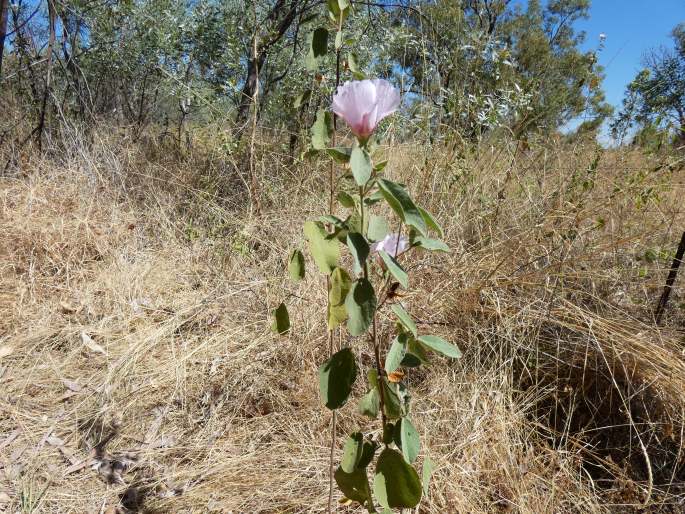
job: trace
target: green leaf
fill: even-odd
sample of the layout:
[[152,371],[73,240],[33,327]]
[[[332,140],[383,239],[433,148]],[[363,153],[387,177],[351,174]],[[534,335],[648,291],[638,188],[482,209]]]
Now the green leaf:
[[313,258],[317,266],[322,273],[329,274],[337,266],[340,256],[340,246],[337,240],[333,238],[329,238],[327,233],[324,228],[322,223],[318,222],[309,221],[304,224],[304,233],[309,243],[309,248]]
[[403,413],[402,408],[402,403],[393,384],[389,383],[385,377],[381,382],[383,389],[384,406],[385,414],[388,419],[396,419],[402,417]]
[[339,191],[337,195],[337,198],[340,203],[343,207],[350,208],[354,208],[356,204],[354,198],[349,194],[343,191]]
[[405,334],[402,334],[394,339],[385,359],[385,369],[386,373],[391,373],[399,367],[406,353],[407,347],[406,339],[407,339]]
[[462,355],[458,347],[437,336],[429,335],[419,336],[418,340],[421,344],[428,347],[432,350],[441,353],[447,357],[456,358],[460,358]]
[[335,49],[338,50],[342,47],[343,42],[342,37],[342,31],[337,31],[335,38]]
[[428,362],[428,356],[424,347],[414,338],[409,338],[407,352],[401,364],[403,367],[417,367],[424,363]]
[[[338,217],[331,215],[320,215],[319,220],[325,224],[329,224],[337,228],[347,228],[346,223]],[[326,236],[330,238],[330,233]]]
[[347,319],[347,312],[344,305],[346,297],[351,287],[352,282],[347,272],[343,268],[336,267],[331,274],[329,294],[328,315],[328,326],[332,329],[339,325]]
[[400,429],[402,454],[409,463],[413,463],[418,456],[420,448],[420,439],[417,431],[407,416],[401,419],[401,425]]
[[347,238],[347,245],[354,259],[354,268],[357,273],[361,271],[366,260],[370,252],[370,248],[364,237],[359,232],[349,232]]
[[408,330],[415,336],[417,335],[417,328],[412,318],[400,304],[391,304],[391,309],[398,319],[403,326]]
[[437,232],[440,237],[443,237],[443,231],[441,227],[430,213],[424,209],[420,207],[418,207],[419,210],[428,228]]
[[343,455],[340,466],[343,471],[347,473],[353,473],[356,468],[358,463],[362,456],[364,445],[362,432],[356,432],[348,436],[343,448]]
[[304,256],[300,250],[296,249],[291,254],[288,264],[288,271],[290,276],[293,281],[297,282],[303,279],[305,275],[305,265]]
[[395,425],[391,422],[387,422],[383,427],[382,439],[383,443],[387,445],[393,442],[394,437]]
[[311,90],[308,89],[296,97],[293,103],[293,107],[296,109],[300,108],[303,105],[308,101],[311,95]]
[[397,261],[395,258],[391,257],[388,253],[383,250],[379,250],[378,253],[381,257],[390,273],[405,289],[408,288],[408,275]]
[[360,213],[358,210],[354,210],[347,219],[347,223],[351,232],[356,232],[362,234],[366,233],[368,228],[368,217],[363,218],[364,223],[362,226],[362,221]]
[[364,468],[368,466],[371,462],[374,456],[375,452],[378,447],[377,443],[368,441],[363,444],[362,454],[357,464],[357,468]]
[[355,145],[352,149],[350,157],[350,165],[354,179],[359,186],[362,186],[366,184],[371,176],[372,168],[371,160],[369,154],[365,149]]
[[331,284],[329,292],[329,300],[331,304],[336,306],[343,305],[347,295],[351,287],[352,282],[347,272],[343,268],[336,267],[331,274]]
[[311,47],[314,57],[319,58],[325,56],[327,52],[328,34],[328,30],[322,27],[318,27],[314,32],[312,36],[312,42]]
[[347,313],[344,308],[344,306],[336,306],[329,304],[327,310],[327,318],[328,328],[332,330],[344,322],[347,318]]
[[367,371],[367,380],[371,389],[378,386],[378,375],[377,370],[373,368],[369,368]]
[[287,333],[290,329],[290,325],[289,314],[286,305],[282,302],[273,312],[273,316],[274,320],[271,327],[273,332],[277,333],[281,335]]
[[345,20],[350,10],[349,0],[327,0],[329,16],[333,22],[337,25]]
[[312,135],[312,147],[317,150],[325,150],[329,143],[333,132],[333,125],[331,113],[323,109],[318,109],[316,119],[311,129]]
[[372,241],[379,241],[383,239],[389,232],[388,224],[386,219],[380,216],[375,215],[371,215],[369,219],[368,232],[368,238]]
[[357,55],[354,53],[349,53],[348,56],[347,63],[348,61],[348,66],[351,72],[354,73],[359,73],[358,59]]
[[429,489],[430,479],[434,469],[434,464],[430,458],[427,455],[424,459],[422,471],[422,487],[424,495],[428,495]]
[[412,245],[413,245],[426,250],[435,251],[450,252],[449,246],[441,240],[433,239],[421,236],[414,236],[411,241]]
[[378,183],[381,191],[385,199],[391,207],[406,224],[413,227],[423,235],[426,234],[427,227],[423,217],[404,187],[396,183],[386,179],[378,179]]
[[359,403],[358,409],[359,413],[373,419],[377,419],[380,409],[380,400],[378,390],[375,386],[367,394],[363,396]]
[[323,364],[319,367],[319,382],[320,394],[322,401],[326,407],[332,410],[339,408],[345,404],[351,392],[353,384],[357,375],[357,368],[352,350],[348,348],[344,348],[336,353]]
[[365,197],[364,202],[367,205],[373,205],[385,199],[384,198],[382,191],[378,190],[377,190]]
[[344,304],[348,314],[347,329],[352,336],[358,336],[363,334],[370,326],[376,309],[377,301],[373,287],[369,280],[361,278],[355,282],[347,296]]
[[373,169],[375,170],[373,171],[379,172],[383,170],[387,165],[388,164],[388,160],[384,160],[374,165]]
[[368,484],[368,479],[365,468],[359,468],[350,473],[346,473],[340,466],[333,475],[337,484],[342,493],[348,498],[363,504],[367,501],[370,492]]
[[334,148],[327,148],[326,151],[336,162],[343,164],[348,163],[350,159],[351,149],[343,147],[336,147]]
[[408,464],[400,453],[387,447],[380,455],[377,463],[373,486],[375,497],[384,508],[413,508],[420,502],[422,492],[421,483],[417,473],[412,466]]

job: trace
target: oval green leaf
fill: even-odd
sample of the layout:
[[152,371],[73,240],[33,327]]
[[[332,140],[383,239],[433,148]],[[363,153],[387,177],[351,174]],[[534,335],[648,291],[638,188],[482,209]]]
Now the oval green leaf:
[[370,248],[366,240],[363,235],[357,232],[349,232],[347,238],[347,245],[354,259],[354,271],[358,273],[362,270],[364,264],[370,252]]
[[370,157],[368,153],[365,149],[355,145],[352,150],[349,161],[353,176],[356,182],[360,187],[366,184],[371,176],[372,169],[372,165]]
[[391,305],[391,309],[398,319],[403,326],[408,330],[416,337],[417,335],[417,328],[412,318],[411,317],[402,306],[401,304],[397,303]]
[[375,386],[360,400],[358,408],[359,413],[372,419],[377,419],[380,409],[380,400],[378,390]]
[[421,207],[418,207],[419,210],[428,228],[437,232],[440,237],[443,237],[443,231],[441,226],[437,222],[432,215],[432,214],[427,211]]
[[331,274],[329,294],[328,315],[328,326],[332,329],[339,325],[347,319],[347,312],[344,305],[344,302],[352,284],[352,282],[347,272],[343,268],[336,267]]
[[364,468],[368,466],[371,462],[373,458],[378,447],[378,445],[375,441],[369,442],[368,441],[363,443],[363,448],[361,457],[357,463],[357,468]]
[[327,29],[320,27],[313,32],[312,36],[311,47],[311,51],[314,58],[318,59],[326,55],[327,51],[328,39],[329,34]]
[[345,404],[351,392],[353,384],[357,375],[357,368],[353,353],[350,348],[344,348],[335,354],[323,364],[319,367],[319,384],[320,394],[322,401],[326,407],[332,410],[339,408]]
[[424,459],[422,471],[422,487],[424,495],[428,495],[429,489],[430,479],[434,469],[434,465],[431,459],[427,455]]
[[304,233],[308,241],[311,254],[317,266],[322,273],[330,274],[337,265],[340,257],[340,247],[337,239],[329,237],[321,222],[307,221],[304,226]]
[[329,112],[323,109],[318,109],[316,119],[311,129],[312,137],[311,141],[312,143],[312,147],[317,150],[324,150],[330,141],[333,131],[333,123],[331,115]]
[[337,484],[342,493],[348,498],[362,504],[366,502],[370,493],[368,483],[368,479],[365,468],[359,468],[350,473],[346,473],[340,466],[333,475]]
[[407,351],[406,334],[401,334],[396,338],[395,338],[386,356],[385,363],[385,369],[386,373],[391,373],[397,369],[401,364]]
[[417,473],[412,466],[407,463],[402,455],[395,450],[386,448],[380,455],[377,463],[373,487],[375,496],[381,505],[386,508],[413,508],[419,503],[422,493],[421,483]]
[[415,236],[412,240],[412,245],[426,250],[433,251],[450,252],[450,249],[448,245],[442,241],[437,239],[433,239],[421,236]]
[[408,418],[404,417],[401,421],[401,425],[400,429],[402,454],[409,463],[413,463],[418,456],[420,448],[420,440],[419,435],[416,429]]
[[370,281],[364,278],[361,278],[354,283],[345,300],[345,308],[348,315],[347,326],[349,333],[353,336],[359,336],[366,332],[372,322],[376,308],[377,302],[374,290]]
[[347,192],[341,191],[336,195],[338,200],[342,206],[347,208],[351,208],[355,207],[355,201],[353,197],[349,194]]
[[364,447],[363,436],[362,432],[356,432],[348,436],[343,448],[343,455],[340,466],[343,471],[347,473],[353,473],[356,468],[358,463],[362,456]]
[[427,228],[423,217],[404,187],[396,183],[386,179],[378,179],[378,184],[385,199],[390,206],[405,223],[419,231],[422,235],[426,235]]
[[396,259],[391,256],[383,250],[379,250],[378,252],[385,264],[387,268],[390,273],[405,289],[408,288],[408,276],[406,272],[397,261]]
[[371,215],[369,220],[368,229],[368,236],[371,241],[379,241],[383,239],[389,232],[388,224],[386,219],[380,216],[375,215]]
[[271,327],[273,332],[277,333],[281,335],[287,333],[290,329],[290,325],[289,314],[286,305],[282,302],[273,312],[273,316],[274,320]]
[[336,162],[343,164],[348,163],[350,158],[350,149],[343,147],[337,147],[335,148],[327,148],[326,151]]
[[460,358],[462,355],[458,347],[437,336],[429,335],[425,335],[418,338],[419,342],[423,345],[434,351],[438,352],[448,357],[455,358]]
[[293,281],[297,282],[303,279],[305,275],[305,263],[304,256],[300,250],[296,249],[291,254],[288,264],[288,271],[290,276]]
[[397,419],[403,416],[402,402],[398,394],[395,385],[388,382],[384,377],[381,382],[383,387],[384,407],[385,414],[388,419]]

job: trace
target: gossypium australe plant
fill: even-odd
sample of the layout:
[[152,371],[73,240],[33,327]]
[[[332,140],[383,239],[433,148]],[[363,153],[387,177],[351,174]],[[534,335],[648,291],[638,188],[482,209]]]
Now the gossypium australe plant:
[[[375,363],[366,371],[367,393],[356,403],[357,412],[381,423],[377,430],[361,429],[347,436],[334,478],[345,499],[364,505],[369,512],[391,513],[395,509],[414,508],[427,491],[433,464],[421,447],[418,431],[412,422],[411,400],[404,380],[411,370],[427,363],[434,352],[453,359],[461,356],[459,349],[441,337],[423,333],[402,301],[401,289],[407,290],[411,280],[404,264],[417,251],[450,251],[442,240],[442,229],[430,213],[415,203],[405,186],[385,176],[386,161],[374,163],[373,154],[380,144],[376,132],[380,121],[394,113],[400,106],[400,93],[387,80],[352,80],[336,89],[330,110],[346,122],[354,136],[353,145],[336,147],[331,113],[320,109],[312,129],[312,153],[326,154],[343,166],[344,172],[331,181],[332,212],[305,222],[304,233],[311,257],[319,272],[326,276],[327,294],[326,316],[329,334],[341,329],[342,348],[334,348],[331,356],[318,369],[321,402],[334,413],[349,403],[358,374],[358,355],[370,341]],[[297,282],[305,277],[305,255],[296,248],[290,256],[288,267],[291,278]],[[274,330],[281,334],[291,329],[287,309],[282,303],[275,312]],[[420,455],[424,460],[421,480],[414,466]],[[321,53],[321,48],[315,48],[318,28],[312,39],[311,57]],[[333,0],[327,6],[341,6]]]

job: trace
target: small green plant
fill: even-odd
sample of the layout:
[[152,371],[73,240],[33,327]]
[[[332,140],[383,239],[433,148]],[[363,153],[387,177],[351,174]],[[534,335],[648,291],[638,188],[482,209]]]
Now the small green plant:
[[[456,359],[462,355],[456,346],[438,336],[423,333],[399,299],[398,290],[410,288],[410,276],[403,263],[411,253],[419,250],[448,252],[449,248],[442,240],[442,229],[430,213],[416,204],[405,186],[384,176],[385,162],[374,162],[374,151],[378,145],[374,132],[379,122],[399,107],[400,95],[388,81],[378,79],[347,82],[334,94],[331,111],[347,122],[356,139],[351,147],[329,147],[331,136],[327,119],[329,112],[321,113],[314,125],[312,137],[318,150],[344,166],[345,170],[334,191],[336,211],[345,211],[343,216],[328,214],[305,222],[303,228],[309,252],[319,272],[327,276],[328,294],[326,317],[329,330],[345,329],[353,344],[336,350],[319,368],[319,389],[322,403],[334,412],[348,403],[359,374],[356,354],[368,341],[374,356],[374,365],[367,373],[367,393],[358,400],[358,412],[380,422],[376,437],[361,431],[351,433],[344,443],[342,459],[334,473],[335,482],[346,498],[364,505],[370,513],[416,507],[427,488],[433,465],[425,457],[421,479],[414,465],[421,451],[419,435],[413,423],[409,392],[404,382],[405,369],[415,368],[427,363],[432,352]],[[296,249],[289,257],[288,270],[292,280],[300,281],[305,275],[305,261],[302,253]],[[282,303],[275,313],[274,330],[282,333],[286,326],[287,310]],[[395,226],[382,216],[384,211],[395,213]],[[342,264],[347,253],[349,265]]]
[[[333,479],[344,496],[343,502],[351,501],[364,505],[369,512],[384,512],[415,507],[428,487],[433,465],[424,451],[422,477],[414,467],[421,452],[419,435],[412,421],[410,395],[404,381],[406,370],[426,364],[432,352],[456,359],[462,354],[456,346],[437,336],[423,333],[400,301],[400,290],[410,288],[410,276],[404,264],[411,253],[419,250],[449,252],[448,246],[441,239],[443,230],[430,213],[415,203],[405,185],[393,181],[383,174],[387,161],[375,161],[374,155],[379,145],[376,130],[380,122],[398,109],[401,100],[399,92],[386,79],[363,80],[355,54],[346,50],[355,43],[342,37],[343,24],[351,12],[351,4],[346,0],[327,0],[328,16],[334,31],[336,89],[329,109],[319,108],[312,127],[310,155],[322,155],[330,159],[329,212],[305,222],[303,228],[309,253],[318,271],[326,277],[329,357],[318,369],[321,402],[332,411],[329,512],[333,509]],[[350,402],[354,384],[359,378],[358,354],[369,344],[375,363],[366,373],[367,391],[357,402],[357,412],[381,423],[376,430],[353,431],[344,442],[342,459],[336,463],[334,458],[337,445],[336,412]],[[304,60],[309,71],[316,72],[327,53],[329,38],[327,28],[318,28],[312,32],[309,52]],[[305,278],[305,256],[297,248],[288,257],[288,273],[294,282]],[[273,331],[282,335],[293,330],[285,303],[273,311]],[[352,145],[340,146],[335,138],[338,118],[345,120],[355,137]],[[342,51],[346,53],[346,68],[354,80],[339,86]],[[336,331],[347,332],[338,340],[348,341],[347,346],[335,348]],[[308,89],[295,103],[302,102],[313,93]],[[325,98],[329,95],[322,81],[318,80]],[[383,216],[394,212],[393,224]]]

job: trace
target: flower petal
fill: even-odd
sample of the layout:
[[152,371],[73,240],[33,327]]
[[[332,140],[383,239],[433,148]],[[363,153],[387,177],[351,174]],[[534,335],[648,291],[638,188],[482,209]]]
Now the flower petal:
[[382,79],[368,80],[347,82],[338,88],[332,102],[331,110],[345,120],[350,127],[353,133],[359,137],[368,137],[375,129],[379,121],[391,114],[396,110],[400,102],[399,92],[388,82]]

